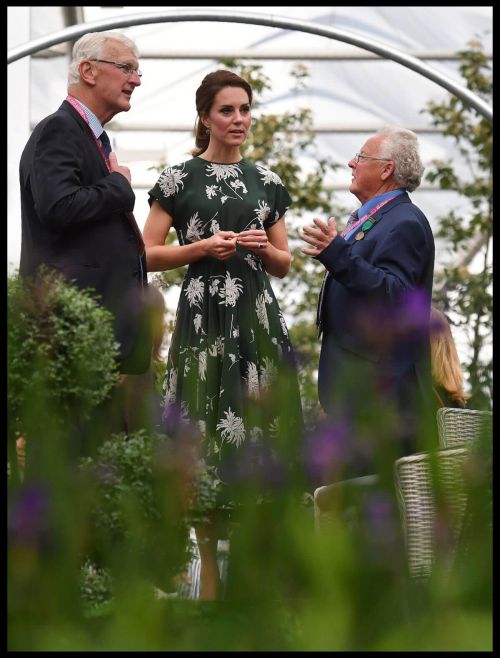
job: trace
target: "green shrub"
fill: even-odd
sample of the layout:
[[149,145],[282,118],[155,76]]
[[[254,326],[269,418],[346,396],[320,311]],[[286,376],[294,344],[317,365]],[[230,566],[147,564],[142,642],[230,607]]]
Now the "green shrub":
[[[62,420],[76,414],[81,419],[87,418],[91,410],[106,397],[118,378],[115,358],[119,352],[114,337],[111,314],[96,302],[90,291],[81,291],[57,274],[44,271],[35,279],[23,279],[17,275],[8,276],[8,405],[9,419],[17,431],[25,432],[26,413],[32,412],[34,400],[39,402],[38,412],[45,410],[56,413]],[[38,417],[37,422],[43,424],[43,419]]]
[[101,568],[111,568],[115,575],[125,571],[129,577],[131,567],[141,577],[149,579],[162,589],[170,590],[171,578],[184,568],[191,556],[188,521],[186,515],[189,491],[189,464],[182,463],[175,455],[176,448],[168,437],[158,433],[141,430],[129,435],[123,433],[114,435],[99,448],[96,456],[82,459],[80,465],[83,478],[87,479],[87,488],[94,490],[94,501],[92,507],[92,537],[89,549],[91,553],[90,558]]

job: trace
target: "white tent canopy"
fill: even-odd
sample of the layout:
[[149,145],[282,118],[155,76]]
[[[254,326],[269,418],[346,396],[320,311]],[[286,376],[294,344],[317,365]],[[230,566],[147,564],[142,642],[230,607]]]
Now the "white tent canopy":
[[[254,56],[272,82],[272,88],[266,91],[257,112],[278,113],[306,107],[312,110],[317,135],[317,156],[327,155],[342,165],[331,182],[340,206],[358,205],[347,190],[351,176],[347,162],[369,136],[385,123],[397,123],[418,132],[424,165],[435,159],[453,158],[459,170],[461,159],[452,139],[442,137],[431,125],[429,115],[422,112],[429,100],[440,101],[450,96],[446,90],[418,73],[361,48],[313,34],[253,24],[191,21],[154,23],[119,29],[135,39],[141,54],[142,85],[134,92],[131,112],[118,114],[107,127],[120,161],[130,166],[136,195],[135,216],[142,227],[148,212],[147,192],[158,176],[154,168],[161,160],[171,164],[187,158],[193,145],[193,128],[196,116],[194,101],[196,89],[204,75],[217,67],[217,58]],[[321,26],[342,29],[416,57],[462,86],[456,53],[467,48],[470,39],[481,40],[487,53],[492,51],[492,7],[319,7],[210,7],[211,10],[247,12],[312,22]],[[46,115],[56,110],[65,96],[69,43],[56,45],[8,65],[8,268],[18,267],[20,247],[20,214],[17,172],[20,155],[32,127]],[[192,7],[8,7],[8,49],[50,35],[71,25],[160,10],[179,11],[197,9]],[[459,213],[467,207],[455,192],[437,190],[427,182],[411,195],[436,229],[439,217],[453,208]],[[308,88],[299,92],[292,91],[291,67],[299,61],[309,68]],[[444,263],[448,256],[438,243],[437,264]]]

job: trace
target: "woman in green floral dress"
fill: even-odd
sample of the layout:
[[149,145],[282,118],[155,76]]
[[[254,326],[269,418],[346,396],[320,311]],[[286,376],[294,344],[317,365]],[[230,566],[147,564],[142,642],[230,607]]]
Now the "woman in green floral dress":
[[[292,200],[279,177],[268,169],[243,159],[240,150],[251,124],[252,89],[246,81],[230,71],[220,70],[206,76],[196,94],[197,113],[196,146],[192,159],[164,170],[150,193],[151,208],[144,230],[148,271],[161,271],[189,265],[182,287],[168,359],[164,393],[164,417],[168,431],[175,433],[170,419],[176,416],[197,426],[202,438],[205,473],[220,490],[208,518],[214,518],[216,509],[235,501],[239,489],[250,482],[265,485],[292,456],[302,429],[302,411],[293,353],[286,325],[267,274],[282,278],[288,273],[291,259],[283,217]],[[201,559],[201,598],[217,599],[220,584],[216,556],[217,540],[215,524],[203,523],[196,527]],[[176,230],[179,245],[164,245],[171,226]]]

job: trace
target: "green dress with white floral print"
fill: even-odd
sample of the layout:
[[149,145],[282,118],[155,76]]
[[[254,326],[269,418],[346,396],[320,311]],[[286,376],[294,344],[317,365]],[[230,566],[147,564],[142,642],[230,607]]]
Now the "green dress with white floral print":
[[[261,259],[254,253],[238,245],[236,255],[224,261],[209,257],[190,264],[183,282],[168,359],[164,392],[164,419],[167,431],[175,433],[173,419],[181,419],[195,425],[201,433],[204,459],[209,471],[224,484],[222,501],[232,501],[231,486],[257,478],[264,485],[281,473],[302,432],[302,412],[294,357],[286,325]],[[290,205],[291,199],[279,176],[266,168],[243,159],[236,164],[216,164],[200,158],[193,158],[181,164],[165,169],[150,192],[150,204],[155,198],[172,218],[180,246],[209,237],[221,230],[240,232],[246,229],[267,229],[282,217]]]

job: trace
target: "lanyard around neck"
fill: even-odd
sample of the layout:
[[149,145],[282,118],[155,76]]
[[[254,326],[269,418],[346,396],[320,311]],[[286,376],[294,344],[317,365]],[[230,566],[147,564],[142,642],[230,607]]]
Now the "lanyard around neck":
[[65,100],[70,103],[83,119],[87,125],[101,154],[108,170],[111,174],[111,169],[108,158],[105,153],[100,142],[97,138],[94,132],[91,127],[87,116],[84,109],[77,99],[69,95],[68,95]]
[[[356,223],[347,228],[342,232],[341,237],[344,237],[357,229],[361,225],[366,221],[370,219],[377,211],[387,203],[399,195],[395,194],[387,199],[383,200],[362,217],[358,219]],[[372,219],[372,225],[375,223]]]

